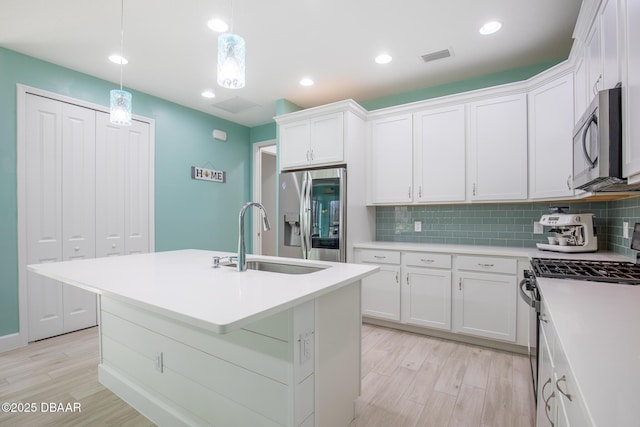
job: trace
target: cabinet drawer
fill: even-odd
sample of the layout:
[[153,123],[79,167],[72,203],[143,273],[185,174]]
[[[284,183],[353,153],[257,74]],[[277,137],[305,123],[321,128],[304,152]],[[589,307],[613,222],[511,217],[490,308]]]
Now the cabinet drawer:
[[425,267],[444,268],[451,269],[451,255],[447,254],[429,253],[403,252],[402,255],[403,264],[409,266]]
[[497,273],[510,274],[517,274],[517,260],[509,258],[481,257],[471,256],[458,256],[458,269],[472,271]]
[[358,250],[358,262],[372,263],[381,264],[400,264],[400,252],[394,251],[368,250]]

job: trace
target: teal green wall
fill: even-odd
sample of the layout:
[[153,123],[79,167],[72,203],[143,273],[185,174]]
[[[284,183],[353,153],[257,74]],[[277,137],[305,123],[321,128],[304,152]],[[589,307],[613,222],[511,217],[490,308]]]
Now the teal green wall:
[[525,80],[565,60],[566,58],[561,59],[537,64],[530,66],[513,69],[460,81],[421,89],[409,92],[401,93],[385,97],[364,101],[358,101],[368,111],[434,98],[489,87],[521,81]]
[[[198,248],[236,251],[237,215],[240,208],[250,197],[250,167],[251,149],[249,128],[145,94],[133,91],[133,113],[155,119],[155,234],[157,251],[185,248]],[[108,94],[115,84],[4,49],[0,47],[0,201],[0,325],[0,336],[18,332],[18,274],[17,241],[16,163],[16,84],[19,83],[101,105],[108,105]],[[226,184],[197,181],[190,179],[190,169],[192,165],[210,167],[227,172]],[[211,136],[213,128],[227,131],[228,138],[226,142],[215,141]],[[255,131],[264,134],[270,132],[268,127]]]
[[250,129],[250,141],[252,144],[255,143],[270,140],[274,140],[276,137],[276,122],[272,122],[266,124],[254,127]]

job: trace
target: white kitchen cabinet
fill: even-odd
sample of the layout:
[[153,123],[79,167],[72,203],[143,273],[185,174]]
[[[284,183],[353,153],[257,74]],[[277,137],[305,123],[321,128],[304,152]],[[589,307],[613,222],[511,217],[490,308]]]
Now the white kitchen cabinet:
[[531,199],[545,199],[574,196],[572,185],[573,163],[573,74],[567,74],[531,91],[528,98],[529,136],[529,195]]
[[553,360],[551,349],[544,330],[540,329],[539,334],[538,365],[538,388],[536,422],[536,427],[550,427],[555,426],[557,419],[557,411],[556,406],[557,398],[554,385]]
[[150,252],[149,208],[150,171],[149,154],[150,147],[149,124],[133,120],[132,126],[118,126],[110,123],[108,113],[96,112],[96,135],[95,139],[96,149],[95,171],[96,179],[96,257]]
[[383,118],[374,120],[369,123],[369,142],[368,153],[370,202],[374,204],[397,203],[405,203],[413,201],[413,190],[412,186],[413,174],[412,166],[413,156],[412,114],[403,114],[396,116]]
[[[623,35],[621,39],[623,44],[621,51],[623,52],[622,83],[623,133],[623,175],[630,178],[640,173],[640,120],[637,119],[640,115],[640,24],[640,2],[631,0],[621,0],[620,4],[621,8]],[[633,181],[640,181],[640,176],[636,176]]]
[[586,61],[584,57],[584,50],[582,50],[581,55],[577,58],[574,70],[574,115],[572,124],[575,125],[587,109],[588,105],[587,88],[587,70]]
[[344,154],[344,113],[338,112],[285,124],[279,126],[279,141],[280,169],[286,169],[343,163],[345,159]]
[[[95,196],[94,191],[95,175],[94,168],[95,156],[94,152],[95,114],[92,110],[29,94],[26,98],[25,185],[26,213],[27,264],[91,258],[95,257]],[[36,340],[96,325],[96,294],[27,272],[29,341]]]
[[362,279],[362,314],[366,316],[395,321],[400,321],[400,301],[401,297],[400,290],[400,253],[395,251],[360,250],[356,250],[356,263],[371,264],[379,265],[380,270],[374,274]]
[[[451,256],[443,254],[419,253],[402,253],[402,310],[401,319],[403,323],[445,330],[451,330]],[[420,267],[414,267],[414,265],[428,266],[428,268]]]
[[589,103],[596,95],[597,92],[603,88],[602,75],[602,44],[600,18],[597,17],[586,40],[585,55],[587,62],[587,99]]
[[454,328],[456,332],[511,342],[516,342],[517,278],[517,261],[513,259],[492,257],[460,256],[457,259],[457,282],[454,288],[453,304],[454,308]]
[[413,117],[414,129],[414,192],[414,201],[421,202],[465,201],[466,196],[466,136],[465,105],[457,105],[451,107],[429,110],[415,113]]
[[470,139],[469,172],[470,200],[477,201],[527,200],[527,106],[525,94],[517,94],[478,101],[469,104],[469,131]]
[[618,13],[618,0],[603,0],[603,2],[600,16],[602,44],[601,52],[602,60],[602,89],[609,89],[614,87],[621,81],[620,72],[619,36]]

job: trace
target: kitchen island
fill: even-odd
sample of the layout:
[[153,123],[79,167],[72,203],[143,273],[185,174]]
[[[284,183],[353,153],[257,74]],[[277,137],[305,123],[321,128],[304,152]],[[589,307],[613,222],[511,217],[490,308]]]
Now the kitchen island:
[[347,426],[354,417],[354,402],[360,390],[360,279],[376,271],[372,266],[259,257],[263,261],[292,263],[323,268],[310,274],[287,274],[250,270],[241,273],[227,266],[212,269],[212,257],[234,254],[199,250],[182,250],[28,266],[31,271],[97,293],[99,297],[100,355],[99,378],[102,383],[158,425],[271,426]]

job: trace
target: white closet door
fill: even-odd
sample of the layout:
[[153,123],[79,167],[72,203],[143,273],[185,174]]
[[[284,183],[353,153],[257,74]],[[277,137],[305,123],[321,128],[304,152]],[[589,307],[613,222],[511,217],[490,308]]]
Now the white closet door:
[[[62,185],[61,159],[62,155],[62,104],[43,97],[28,95],[26,99],[26,139],[27,143],[26,156],[26,220],[27,264],[60,261],[62,253],[62,209],[61,205]],[[27,277],[28,303],[29,342],[62,333],[63,329],[63,316],[62,283],[28,272]]]
[[125,250],[127,254],[140,253],[149,253],[149,188],[150,176],[149,153],[150,148],[149,135],[149,124],[133,121],[132,125],[122,129],[125,134],[125,150],[126,154],[125,171]]
[[[63,235],[62,248],[63,260],[95,258],[95,111],[69,104],[63,104],[62,161],[62,231]],[[64,333],[96,325],[96,294],[65,284],[63,287]]]
[[110,123],[108,114],[96,112],[96,257],[149,252],[149,190],[150,174],[149,155],[150,145],[148,124],[135,121],[131,126],[117,126]]
[[125,239],[124,214],[125,192],[124,182],[125,141],[121,136],[121,127],[110,123],[108,114],[97,112],[96,117],[96,257],[113,256],[125,254]]

